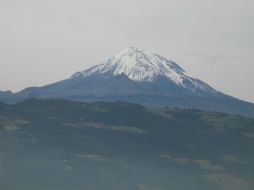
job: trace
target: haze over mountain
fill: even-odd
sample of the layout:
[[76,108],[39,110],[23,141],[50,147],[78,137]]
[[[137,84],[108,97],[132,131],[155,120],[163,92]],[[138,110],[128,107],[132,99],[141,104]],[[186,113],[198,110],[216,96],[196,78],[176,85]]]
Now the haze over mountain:
[[218,91],[199,79],[193,78],[178,65],[174,62],[155,53],[133,47],[124,50],[117,55],[107,60],[103,63],[92,67],[84,71],[78,72],[73,75],[68,79],[42,87],[36,87],[28,88],[17,93],[5,92],[0,93],[0,100],[5,102],[14,103],[29,98],[61,98],[82,101],[110,101],[119,100],[149,105],[166,106],[190,108],[196,108],[205,110],[225,112],[250,116],[254,116],[254,105],[226,95]]
[[12,105],[0,104],[0,190],[139,190],[254,190],[254,166],[253,162],[254,156],[254,119],[239,116],[217,113],[165,108],[150,108],[122,102],[107,102],[93,103],[75,102],[60,100],[43,100],[32,99]]

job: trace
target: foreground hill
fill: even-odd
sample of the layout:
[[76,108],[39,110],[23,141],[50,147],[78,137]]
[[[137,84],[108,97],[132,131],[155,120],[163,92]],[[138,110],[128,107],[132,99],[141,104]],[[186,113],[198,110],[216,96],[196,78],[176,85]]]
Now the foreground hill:
[[0,104],[0,189],[7,190],[99,190],[103,189],[118,190],[233,190],[252,190],[254,186],[253,180],[254,176],[254,120],[239,116],[193,110],[185,110],[165,108],[148,108],[138,105],[121,102],[105,103],[82,103],[59,100],[40,100],[33,99],[12,105]]
[[22,101],[28,98],[39,98],[43,99],[52,98],[59,98],[80,101],[116,101],[118,100],[152,106],[166,106],[184,108],[193,108],[211,111],[224,112],[254,117],[254,104],[240,100],[224,94],[218,91],[202,81],[191,76],[187,73],[178,65],[174,62],[157,54],[135,48],[134,46],[126,49],[117,55],[109,59],[102,64],[94,66],[84,71],[78,72],[73,75],[68,79],[41,87],[34,87],[25,89],[17,93],[5,92],[0,92],[0,101],[11,103]]

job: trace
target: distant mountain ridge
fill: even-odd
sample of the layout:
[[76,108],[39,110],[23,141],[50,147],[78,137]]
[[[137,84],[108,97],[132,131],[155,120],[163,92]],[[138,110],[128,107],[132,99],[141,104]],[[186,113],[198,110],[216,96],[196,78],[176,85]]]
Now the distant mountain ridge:
[[193,77],[187,73],[178,65],[174,62],[155,53],[133,47],[124,50],[117,55],[107,60],[103,63],[92,67],[84,71],[78,72],[74,74],[69,78],[65,80],[41,87],[33,87],[25,89],[17,93],[4,92],[0,93],[0,101],[10,103],[14,103],[29,98],[60,98],[81,101],[114,101],[118,100],[142,104],[145,105],[178,107],[183,108],[195,108],[203,110],[224,112],[249,116],[254,117],[254,104],[243,101],[224,94],[218,91],[202,81]]

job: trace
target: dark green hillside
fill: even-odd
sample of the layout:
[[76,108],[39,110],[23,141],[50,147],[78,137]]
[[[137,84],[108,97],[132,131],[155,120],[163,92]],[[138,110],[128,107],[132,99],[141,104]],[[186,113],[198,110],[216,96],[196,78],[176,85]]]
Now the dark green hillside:
[[13,105],[0,104],[0,189],[7,190],[108,190],[215,190],[254,190],[254,119],[231,115],[193,110],[186,110],[166,108],[148,108],[138,105],[121,102],[105,103],[101,102],[93,103],[81,103],[62,100],[41,100],[32,99]]

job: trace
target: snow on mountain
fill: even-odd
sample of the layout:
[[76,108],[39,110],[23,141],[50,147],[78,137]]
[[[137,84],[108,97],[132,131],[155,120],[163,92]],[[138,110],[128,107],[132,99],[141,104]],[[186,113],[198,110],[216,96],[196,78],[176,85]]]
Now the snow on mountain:
[[136,81],[154,81],[157,77],[162,76],[166,77],[178,86],[188,88],[193,91],[197,89],[205,91],[209,90],[213,90],[212,88],[201,81],[192,77],[188,74],[178,65],[174,62],[159,55],[145,50],[141,50],[137,48],[133,47],[129,47],[121,52],[117,55],[109,59],[103,63],[99,65],[94,66],[84,71],[76,73],[71,78],[80,77],[86,77],[95,74],[101,74],[111,76],[115,76],[119,75],[124,74],[130,79]]
[[70,78],[40,87],[33,87],[27,88],[17,93],[5,92],[0,92],[0,101],[10,103],[15,103],[30,98],[40,98],[45,99],[58,98],[77,101],[123,101],[152,106],[168,106],[182,108],[192,108],[211,111],[226,112],[254,117],[254,105],[250,103],[239,100],[216,90],[204,82],[191,76],[185,72],[182,68],[172,61],[165,58],[157,54],[131,47],[126,49],[117,55],[109,59],[102,64],[94,66],[82,72],[78,72]]

